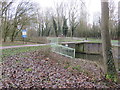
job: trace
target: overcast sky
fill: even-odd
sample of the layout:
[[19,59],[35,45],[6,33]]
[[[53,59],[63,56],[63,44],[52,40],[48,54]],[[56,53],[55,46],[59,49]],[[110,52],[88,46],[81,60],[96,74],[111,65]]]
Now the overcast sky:
[[[87,10],[90,16],[90,20],[92,23],[93,19],[93,15],[97,12],[101,12],[101,5],[100,1],[102,0],[82,0],[86,2],[86,4]],[[40,6],[44,8],[49,7],[53,7],[55,2],[62,2],[62,1],[66,2],[70,0],[33,0],[33,1],[38,3]],[[115,2],[115,6],[117,9],[118,1],[120,1],[120,0],[114,0]],[[74,1],[75,0],[73,0],[73,1]]]

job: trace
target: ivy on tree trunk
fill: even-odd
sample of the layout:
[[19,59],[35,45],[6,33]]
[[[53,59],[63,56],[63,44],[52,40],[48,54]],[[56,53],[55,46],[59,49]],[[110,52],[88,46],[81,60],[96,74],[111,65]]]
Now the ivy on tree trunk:
[[102,41],[103,55],[105,67],[106,78],[112,80],[112,81],[116,81],[117,79],[117,72],[115,66],[114,60],[112,52],[112,48],[111,43],[109,32],[109,12],[108,1],[107,0],[105,1],[106,0],[101,0],[101,6],[102,12],[102,16],[101,20],[102,18],[101,22],[102,20],[101,27],[101,31]]

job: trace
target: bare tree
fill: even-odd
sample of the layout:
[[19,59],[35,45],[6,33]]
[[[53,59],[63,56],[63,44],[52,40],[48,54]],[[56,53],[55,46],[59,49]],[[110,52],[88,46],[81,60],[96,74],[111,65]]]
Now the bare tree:
[[[73,1],[70,4],[68,13],[69,13],[69,23],[70,23],[71,36],[73,37],[76,30],[76,29],[78,25],[80,23],[78,22],[78,18],[80,15],[79,15],[79,7],[80,5],[78,6],[79,3],[77,2],[77,0],[74,1],[74,2]],[[78,4],[77,4],[78,3]]]
[[53,25],[55,32],[56,37],[58,37],[57,25],[57,24],[54,17],[52,17],[53,21]]
[[58,35],[62,35],[63,33],[62,27],[63,23],[63,19],[65,15],[66,18],[67,10],[67,4],[63,2],[59,2],[61,3],[55,3],[55,14],[54,15],[56,19],[57,29]]
[[[21,30],[21,28],[22,30],[24,26],[24,28],[27,27],[27,25],[30,25],[31,21],[34,21],[36,17],[33,16],[35,16],[35,12],[34,9],[35,11],[34,6],[32,3],[28,2],[20,2],[17,7],[16,10],[16,11],[13,21],[13,25],[11,37],[11,41],[13,42],[16,37]],[[18,31],[18,26],[21,27]]]
[[53,14],[51,10],[52,9],[47,9],[47,12],[46,10],[44,19],[45,25],[45,36],[49,36],[52,26],[52,22],[51,24],[52,20],[52,14]]
[[4,1],[0,4],[2,4],[1,11],[1,24],[2,36],[4,40],[4,42],[5,42],[10,30],[10,25],[11,27],[10,22],[11,17],[9,17],[10,15],[9,11],[11,10],[9,10],[11,5],[12,5],[13,2],[12,1],[8,2],[9,1]]
[[37,14],[38,14],[38,26],[39,24],[38,29],[38,33],[39,35],[37,36],[49,36],[53,25],[52,20],[53,12],[52,14],[52,9],[51,8],[47,8],[46,11],[45,9],[43,13],[43,10],[39,10]]
[[63,23],[63,34],[66,38],[68,31],[67,20],[64,16]]
[[112,40],[113,39],[117,39],[117,28],[116,21],[117,13],[115,13],[115,7],[116,9],[114,0],[109,0],[109,28]]

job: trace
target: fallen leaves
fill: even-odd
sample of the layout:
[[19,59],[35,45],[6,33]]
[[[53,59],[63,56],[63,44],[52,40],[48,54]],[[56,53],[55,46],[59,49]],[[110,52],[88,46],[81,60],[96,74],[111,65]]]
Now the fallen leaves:
[[[107,88],[107,86],[103,85],[102,86],[100,82],[99,84],[93,83],[91,82],[91,78],[82,73],[76,74],[71,73],[69,70],[70,69],[74,69],[69,67],[70,68],[66,69],[56,62],[51,58],[50,57],[46,57],[42,51],[34,51],[36,52],[22,53],[18,55],[11,56],[7,58],[4,59],[3,66],[3,77],[0,83],[0,87],[9,88],[11,87],[16,88],[52,88],[93,88],[98,87],[98,88],[102,87],[103,88]],[[80,66],[77,66],[73,68],[76,70],[80,68]],[[24,57],[21,56],[25,55],[24,56]],[[26,56],[28,57],[25,57]]]

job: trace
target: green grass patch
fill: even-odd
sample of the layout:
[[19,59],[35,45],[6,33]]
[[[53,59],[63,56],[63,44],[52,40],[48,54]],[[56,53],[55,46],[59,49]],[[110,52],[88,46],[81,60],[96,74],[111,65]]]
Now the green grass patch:
[[118,40],[110,40],[113,42],[118,43]]
[[79,71],[81,67],[82,66],[78,65],[71,68],[74,70],[78,70]]
[[[90,41],[90,42],[97,43],[102,43],[102,40],[100,39],[90,38],[86,39]],[[111,43],[114,44],[118,44],[118,40],[111,40]]]
[[102,43],[102,41],[100,40],[93,40],[95,41],[90,41],[90,43]]
[[115,75],[107,74],[106,76],[106,80],[107,79],[111,81],[117,82],[117,76]]
[[16,60],[16,63],[20,63],[21,61],[20,60]]
[[0,46],[12,46],[25,45],[34,44],[36,43],[29,42],[25,42],[23,43],[22,41],[18,41],[10,42],[6,41],[8,42],[2,42],[2,45]]
[[12,43],[8,44],[3,44],[0,46],[14,46],[25,45],[35,45],[33,44],[13,44],[15,43],[11,44]]
[[67,69],[71,66],[67,65],[63,68],[66,69]]
[[35,51],[41,49],[39,48],[43,48],[50,47],[50,45],[45,45],[47,46],[38,46],[26,47],[14,48],[4,49],[3,48],[2,53],[1,57],[3,57],[1,58],[11,56],[17,54],[25,52]]
[[83,40],[79,40],[69,39],[62,39],[58,41],[61,42],[73,42],[77,41],[81,41]]
[[65,64],[64,69],[68,69],[70,67],[70,63],[69,62],[65,62]]
[[32,70],[32,68],[28,68],[24,70],[27,72],[31,72]]
[[2,46],[14,46],[25,45],[29,45],[27,44],[2,44]]
[[59,37],[58,42],[73,42],[82,41],[82,40],[78,38],[79,39],[69,38],[60,38]]

